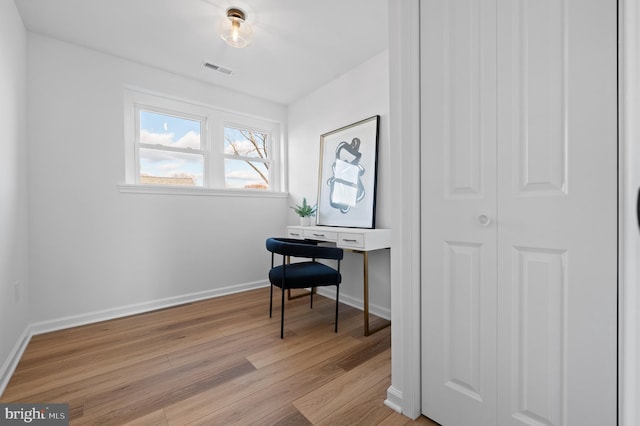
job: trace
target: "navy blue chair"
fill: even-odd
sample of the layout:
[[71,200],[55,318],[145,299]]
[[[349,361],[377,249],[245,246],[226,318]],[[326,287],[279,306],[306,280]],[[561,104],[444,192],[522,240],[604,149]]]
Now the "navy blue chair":
[[[316,287],[321,286],[336,285],[335,331],[337,334],[338,326],[339,286],[341,282],[340,263],[343,257],[343,249],[334,247],[318,246],[315,241],[280,238],[267,238],[266,243],[266,249],[271,252],[271,268],[269,272],[269,278],[271,285],[269,314],[272,318],[273,296],[273,286],[280,287],[282,292],[281,301],[281,339],[284,334],[284,306],[285,290],[294,289],[311,288],[310,298],[311,309],[313,305],[313,294]],[[337,269],[333,268],[317,261],[317,259],[337,260]],[[289,263],[291,257],[310,259],[301,262]],[[275,265],[275,254],[282,256],[282,264]]]

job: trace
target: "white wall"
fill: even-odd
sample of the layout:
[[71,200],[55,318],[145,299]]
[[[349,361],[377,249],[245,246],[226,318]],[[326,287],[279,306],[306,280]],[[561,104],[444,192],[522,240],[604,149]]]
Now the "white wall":
[[[289,190],[291,195],[290,204],[299,203],[304,196],[313,204],[317,201],[320,135],[375,115],[381,115],[378,154],[376,228],[391,228],[391,209],[390,164],[389,160],[391,145],[389,134],[389,75],[388,52],[384,51],[369,60],[290,105],[288,111]],[[389,251],[377,251],[370,254],[370,302],[373,312],[388,317],[390,313]],[[340,300],[360,307],[363,296],[362,285],[362,255],[347,253],[343,265],[343,281],[340,292]],[[297,217],[290,209],[289,224],[297,224]]]
[[176,301],[189,294],[212,295],[265,283],[270,259],[264,247],[265,237],[280,234],[286,224],[287,198],[131,194],[118,192],[118,183],[124,183],[123,88],[128,85],[282,122],[286,129],[286,109],[281,106],[42,36],[28,33],[29,190],[30,264],[34,322],[38,331],[130,312],[140,306],[148,308],[151,302],[166,299]]
[[[8,374],[15,366],[11,364],[16,347],[22,340],[21,336],[26,329],[29,318],[27,259],[27,199],[26,126],[26,36],[22,21],[12,0],[0,0],[0,117],[2,117],[2,137],[0,137],[0,368],[0,393],[8,379]],[[14,283],[20,284],[20,300],[16,304],[14,296]]]

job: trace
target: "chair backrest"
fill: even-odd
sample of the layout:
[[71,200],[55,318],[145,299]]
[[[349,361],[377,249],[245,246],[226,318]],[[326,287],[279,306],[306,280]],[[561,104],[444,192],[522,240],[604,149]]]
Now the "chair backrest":
[[266,241],[266,247],[268,251],[286,256],[309,258],[341,260],[343,257],[343,249],[335,247],[320,246],[319,247],[315,241],[299,240],[284,238],[268,238]]

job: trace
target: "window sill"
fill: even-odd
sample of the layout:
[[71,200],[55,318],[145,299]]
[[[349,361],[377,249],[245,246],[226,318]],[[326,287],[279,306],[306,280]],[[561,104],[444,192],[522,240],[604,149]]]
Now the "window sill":
[[222,189],[175,186],[149,185],[131,184],[118,184],[119,193],[146,194],[173,195],[208,196],[239,197],[258,198],[287,198],[289,193],[283,192],[279,192],[259,190],[243,189]]

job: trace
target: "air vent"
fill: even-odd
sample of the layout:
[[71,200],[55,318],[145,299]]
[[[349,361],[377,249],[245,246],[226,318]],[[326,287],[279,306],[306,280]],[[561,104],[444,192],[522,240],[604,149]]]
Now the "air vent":
[[204,62],[203,65],[206,68],[222,73],[226,75],[231,75],[233,71],[230,69],[214,64],[208,62]]

